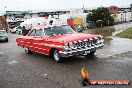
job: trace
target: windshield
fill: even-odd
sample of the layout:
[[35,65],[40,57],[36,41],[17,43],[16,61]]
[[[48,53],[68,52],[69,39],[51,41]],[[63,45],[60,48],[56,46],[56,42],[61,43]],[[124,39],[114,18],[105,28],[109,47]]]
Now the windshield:
[[5,36],[6,34],[6,32],[4,31],[0,31],[0,36]]
[[16,29],[22,29],[22,27],[21,26],[17,26]]
[[45,35],[48,36],[52,36],[56,35],[61,34],[73,33],[74,31],[70,26],[64,25],[66,26],[58,26],[46,28],[44,31],[45,31]]

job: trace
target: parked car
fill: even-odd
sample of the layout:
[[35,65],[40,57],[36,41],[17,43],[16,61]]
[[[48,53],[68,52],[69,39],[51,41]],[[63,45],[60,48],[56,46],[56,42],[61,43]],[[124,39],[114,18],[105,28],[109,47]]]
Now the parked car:
[[7,33],[5,30],[0,30],[0,41],[4,41],[8,42],[8,38]]
[[11,29],[10,27],[9,32],[13,33],[17,33],[16,32],[12,27]]
[[22,34],[22,27],[20,26],[16,26],[18,27],[13,27],[15,28],[11,29],[10,30],[11,33],[15,33]]
[[25,48],[25,52],[29,54],[33,53],[33,51],[47,55],[51,56],[51,58],[55,59],[56,62],[61,62],[63,57],[67,57],[81,55],[85,55],[87,58],[90,55],[95,55],[93,54],[97,51],[95,50],[102,48],[104,44],[103,37],[100,35],[86,34],[80,33],[76,33],[70,26],[61,24],[63,25],[48,25],[40,27],[34,28],[32,28],[30,32],[25,36],[18,37],[16,40],[18,46]]

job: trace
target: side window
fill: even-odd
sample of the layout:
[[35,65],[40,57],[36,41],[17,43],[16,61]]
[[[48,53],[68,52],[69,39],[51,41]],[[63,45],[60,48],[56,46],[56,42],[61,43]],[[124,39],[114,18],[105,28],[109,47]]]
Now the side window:
[[57,30],[56,27],[52,27],[45,29],[45,31],[47,36],[51,36],[55,34],[56,35],[57,34]]
[[30,32],[29,36],[35,36],[36,34],[36,30],[34,28],[31,33]]
[[42,36],[43,34],[43,30],[41,29],[37,30],[36,31],[36,36]]

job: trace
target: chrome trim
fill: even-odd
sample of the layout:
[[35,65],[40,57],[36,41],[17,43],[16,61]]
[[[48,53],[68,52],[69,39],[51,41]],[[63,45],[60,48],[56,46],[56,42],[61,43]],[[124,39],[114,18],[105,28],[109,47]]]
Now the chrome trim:
[[63,46],[56,45],[52,44],[43,44],[46,46],[59,48],[63,48]]
[[44,49],[42,50],[46,50],[48,51],[50,50]]
[[37,48],[39,47],[35,47],[33,48]]
[[42,48],[37,48],[40,49],[44,49]]
[[32,47],[34,46],[30,46],[28,47]]
[[51,44],[39,43],[33,43],[33,44],[46,46],[59,48],[63,48],[63,46],[62,46]]
[[26,42],[29,44],[31,42]]
[[33,51],[39,53],[46,55],[48,55],[48,54],[37,51]]
[[44,47],[45,43],[39,43],[39,45],[43,45]]
[[32,43],[35,44],[40,44],[38,43]]
[[97,48],[103,46],[104,44],[100,45],[97,45],[94,47],[91,46],[90,48],[88,47],[84,49],[82,49],[72,50],[68,52],[66,51],[59,51],[59,53],[70,53],[80,51],[89,50],[93,48]]
[[[99,40],[99,38],[95,37],[96,38],[92,38],[81,40],[70,42],[68,44],[68,48],[65,48],[66,44],[62,47],[66,50],[78,49],[81,48],[79,49],[83,48],[86,48],[92,46],[94,46],[100,44],[104,42],[103,39]],[[95,47],[90,47],[93,48]]]
[[59,52],[62,57],[66,57],[73,56],[73,52],[74,54],[80,52],[81,53],[83,54],[81,55],[85,55],[87,53],[82,53],[83,52],[88,51],[86,52],[90,52],[92,50],[96,50],[102,47],[103,47],[104,44],[103,43],[101,44],[87,47],[74,50],[66,51],[59,51]]

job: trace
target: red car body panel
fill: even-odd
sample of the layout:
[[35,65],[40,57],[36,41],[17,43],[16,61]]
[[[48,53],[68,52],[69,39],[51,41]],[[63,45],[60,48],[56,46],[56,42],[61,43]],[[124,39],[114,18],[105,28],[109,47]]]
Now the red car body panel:
[[[65,45],[75,41],[79,42],[78,41],[88,40],[89,39],[96,38],[100,37],[102,40],[102,36],[100,35],[88,34],[80,33],[76,33],[76,32],[64,34],[60,34],[53,36],[30,36],[30,33],[32,33],[33,28],[30,32],[29,30],[29,33],[25,36],[18,37],[16,40],[18,46],[23,47],[27,47],[32,51],[38,52],[43,54],[50,55],[51,50],[54,48],[58,50],[58,52],[64,53],[65,55],[64,47]],[[103,42],[99,44],[102,44],[101,47],[103,46]],[[99,45],[97,48],[100,47]],[[84,48],[82,51],[85,50]],[[88,48],[89,47],[85,48],[88,49]]]
[[[48,55],[50,54],[51,47],[52,48],[55,46],[45,46],[45,44],[62,46],[63,47],[64,44],[70,42],[81,40],[92,38],[99,37],[99,35],[86,34],[80,33],[73,33],[71,34],[64,34],[55,36],[47,37],[34,36],[30,36],[26,35],[28,36],[23,36],[16,39],[16,41],[18,45],[19,46],[23,47],[27,46],[30,50],[34,51]],[[64,51],[63,50],[62,48],[57,48],[59,52],[60,51]]]

